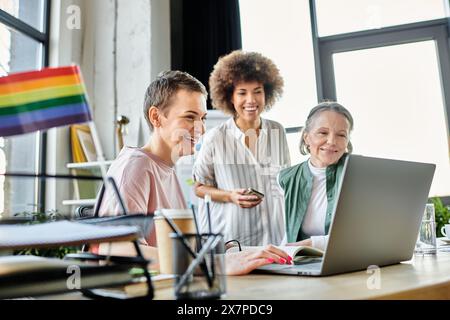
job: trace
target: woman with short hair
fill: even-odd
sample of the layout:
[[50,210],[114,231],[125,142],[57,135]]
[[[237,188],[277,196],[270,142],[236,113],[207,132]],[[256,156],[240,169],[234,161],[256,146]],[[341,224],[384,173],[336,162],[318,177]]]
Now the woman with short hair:
[[[179,71],[167,71],[159,74],[146,91],[143,112],[152,134],[148,142],[141,148],[124,147],[108,171],[108,176],[114,178],[125,203],[131,213],[151,214],[158,209],[175,209],[186,208],[186,204],[174,166],[179,157],[190,155],[194,152],[194,147],[197,140],[204,132],[204,120],[206,116],[206,91],[203,85],[195,78],[187,73]],[[262,265],[290,261],[289,257],[284,251],[269,245],[265,247],[243,252],[229,253],[225,255],[225,274],[234,275],[245,274]],[[135,249],[131,243],[124,242],[120,243],[103,244],[90,250],[106,255],[135,256]],[[123,213],[113,192],[108,188],[105,192],[105,196],[100,208],[100,216],[118,215]],[[157,268],[158,254],[158,248],[154,247],[156,241],[154,229],[144,239],[140,239],[140,247],[145,257],[155,263],[153,267]]]

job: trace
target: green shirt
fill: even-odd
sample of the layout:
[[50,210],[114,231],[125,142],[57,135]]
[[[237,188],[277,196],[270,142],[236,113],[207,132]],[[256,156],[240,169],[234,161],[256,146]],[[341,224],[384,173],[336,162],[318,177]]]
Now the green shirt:
[[[295,166],[282,170],[279,175],[279,182],[284,191],[285,197],[285,224],[287,236],[287,242],[294,242],[306,239],[308,237],[301,232],[303,222],[308,206],[310,200],[313,187],[313,176],[308,165],[308,160]],[[326,179],[327,209],[325,223],[325,233],[328,234],[332,216],[332,212],[338,193],[338,187],[345,161],[346,155],[345,153],[336,164],[331,165],[326,168]]]

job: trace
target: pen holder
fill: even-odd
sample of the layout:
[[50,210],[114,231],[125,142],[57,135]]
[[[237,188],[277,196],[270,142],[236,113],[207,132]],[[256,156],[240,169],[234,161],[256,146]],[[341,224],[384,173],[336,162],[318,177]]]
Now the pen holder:
[[176,299],[219,299],[226,291],[225,262],[225,252],[223,238],[223,234],[188,234],[178,235],[173,233],[170,234],[173,244],[173,270],[177,277],[175,284],[175,295]]

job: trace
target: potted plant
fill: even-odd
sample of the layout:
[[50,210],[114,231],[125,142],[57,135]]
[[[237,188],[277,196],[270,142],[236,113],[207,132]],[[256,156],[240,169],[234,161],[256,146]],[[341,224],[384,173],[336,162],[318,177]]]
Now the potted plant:
[[[31,248],[19,250],[14,251],[13,255],[33,255],[37,256],[58,258],[62,259],[67,254],[71,253],[75,253],[81,249],[81,247],[66,247],[62,246],[57,248]],[[26,212],[16,213],[14,216],[17,218],[21,218],[25,220],[25,224],[35,224],[61,220],[65,219],[65,217],[56,211],[52,210],[47,212]]]
[[444,237],[441,233],[441,228],[446,224],[450,223],[450,212],[449,208],[444,205],[442,201],[439,197],[434,197],[430,199],[431,203],[433,203],[435,208],[436,233],[437,238],[438,237]]

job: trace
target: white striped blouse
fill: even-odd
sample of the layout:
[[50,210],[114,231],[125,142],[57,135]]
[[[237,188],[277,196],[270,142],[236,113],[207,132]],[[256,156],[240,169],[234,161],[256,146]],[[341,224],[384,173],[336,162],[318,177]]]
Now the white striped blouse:
[[[213,202],[210,209],[213,232],[220,232],[224,234],[225,241],[233,239],[239,240],[242,245],[250,246],[263,245],[271,243],[278,245],[281,241],[285,233],[284,218],[284,197],[276,179],[280,170],[290,166],[290,158],[285,131],[282,125],[272,120],[262,119],[260,134],[257,138],[255,132],[251,130],[245,134],[237,127],[233,118],[207,132],[203,138],[200,150],[196,157],[193,169],[194,180],[202,184],[211,186],[224,190],[230,190],[250,187],[262,192],[265,196],[262,202],[257,206],[252,208],[241,208],[233,203],[225,203]],[[207,215],[203,199],[199,199],[198,221],[202,232],[208,232]],[[246,135],[256,140],[256,150],[254,155],[245,144]]]

